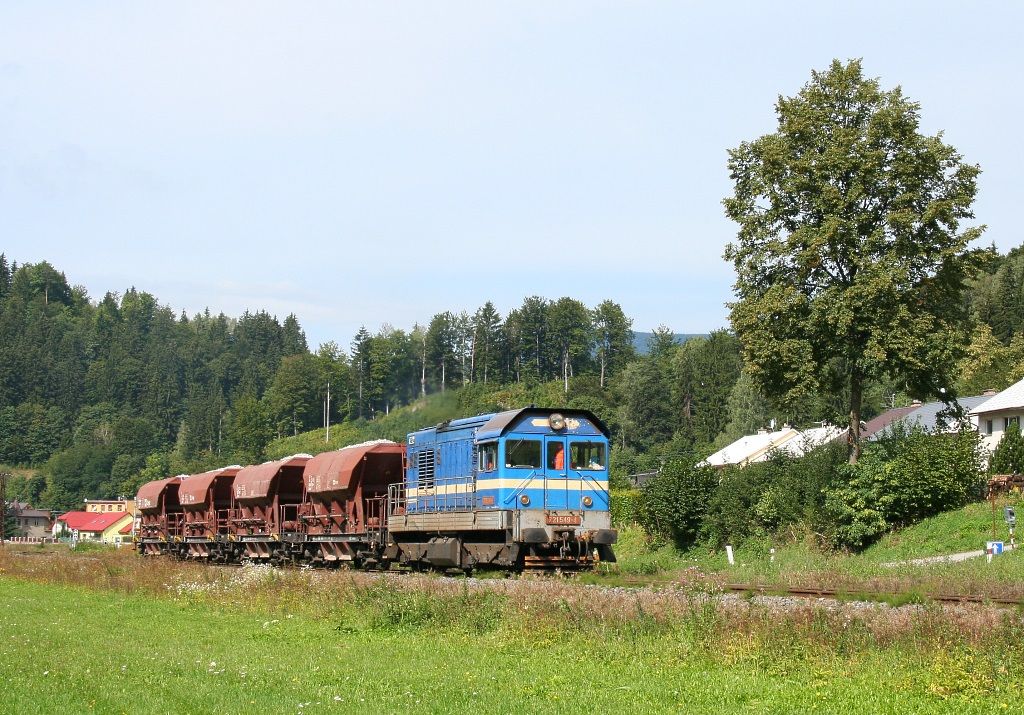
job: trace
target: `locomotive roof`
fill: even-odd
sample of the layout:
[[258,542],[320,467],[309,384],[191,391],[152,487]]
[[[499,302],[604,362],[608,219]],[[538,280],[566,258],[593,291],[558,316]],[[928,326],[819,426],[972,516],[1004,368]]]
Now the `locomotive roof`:
[[278,473],[288,467],[303,467],[312,457],[307,454],[300,454],[278,460],[250,466],[243,467],[236,475],[233,485],[234,498],[247,500],[264,499],[269,495],[271,486]]
[[184,480],[179,488],[179,499],[184,507],[207,505],[210,487],[217,477],[234,477],[242,467],[236,466],[224,467],[188,477]]
[[159,499],[166,487],[173,485],[180,484],[182,477],[176,476],[158,480],[152,481],[142,485],[139,489],[136,500],[139,509],[143,511],[149,511],[159,508]]
[[578,416],[583,417],[592,423],[605,437],[609,437],[609,431],[605,424],[591,412],[586,410],[551,408],[528,407],[522,409],[506,411],[492,415],[489,420],[478,429],[476,436],[477,440],[501,437],[505,433],[523,417],[533,415],[548,417],[552,414],[557,413],[567,416]]
[[404,452],[404,446],[387,440],[349,446],[338,450],[318,454],[305,464],[303,475],[307,492],[311,494],[323,494],[343,491],[349,488],[356,468],[371,455],[394,455],[400,465],[401,456]]

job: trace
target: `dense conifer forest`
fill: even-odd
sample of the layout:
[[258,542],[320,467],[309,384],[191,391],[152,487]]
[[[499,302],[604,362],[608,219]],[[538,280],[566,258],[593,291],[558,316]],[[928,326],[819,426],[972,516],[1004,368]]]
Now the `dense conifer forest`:
[[[411,413],[399,424],[415,426],[438,413],[422,407],[432,402],[455,414],[544,403],[592,409],[613,431],[615,477],[649,466],[668,456],[704,452],[775,420],[802,425],[842,419],[843,395],[813,399],[783,410],[761,397],[744,371],[738,341],[726,328],[679,343],[668,326],[653,330],[645,352],[634,349],[633,322],[612,299],[590,307],[573,298],[529,297],[503,317],[489,300],[473,312],[449,310],[437,313],[426,324],[396,329],[382,316],[365,316],[366,324],[347,347],[331,341],[312,349],[295,314],[281,319],[262,310],[233,317],[220,313],[178,314],[149,293],[133,288],[94,299],[50,262],[17,264],[0,254],[0,462],[23,475],[11,481],[14,495],[45,507],[64,510],[89,499],[129,494],[148,479],[234,463],[252,463],[268,457],[268,444],[323,427],[327,385],[331,383],[330,420],[339,435],[375,435],[374,424],[398,409]],[[976,320],[956,389],[962,395],[1007,386],[1024,374],[1024,250],[1016,248],[1003,257],[993,252],[990,265],[964,296]],[[872,383],[866,391],[866,416],[912,399],[904,385]]]

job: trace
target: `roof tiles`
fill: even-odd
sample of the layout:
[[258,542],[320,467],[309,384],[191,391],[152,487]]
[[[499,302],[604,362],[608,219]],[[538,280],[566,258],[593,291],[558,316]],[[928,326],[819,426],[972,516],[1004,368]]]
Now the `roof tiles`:
[[107,512],[101,513],[78,511],[72,511],[59,516],[57,520],[65,523],[69,529],[76,529],[80,531],[101,533],[122,519],[131,515],[126,512]]

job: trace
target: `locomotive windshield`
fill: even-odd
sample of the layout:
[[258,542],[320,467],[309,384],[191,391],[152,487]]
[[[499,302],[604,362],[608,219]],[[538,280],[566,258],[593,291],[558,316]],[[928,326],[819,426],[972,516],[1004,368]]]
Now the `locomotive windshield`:
[[603,470],[606,465],[606,458],[605,445],[600,442],[572,442],[570,448],[570,468],[576,470]]
[[540,440],[524,439],[509,440],[506,444],[506,468],[539,468],[541,464],[541,444]]

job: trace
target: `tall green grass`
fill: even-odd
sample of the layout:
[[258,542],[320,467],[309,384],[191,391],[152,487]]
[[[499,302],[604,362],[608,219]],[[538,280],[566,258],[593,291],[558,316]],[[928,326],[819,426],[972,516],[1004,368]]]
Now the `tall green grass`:
[[[792,618],[750,603],[724,610],[710,598],[689,599],[666,620],[650,600],[621,599],[615,627],[596,616],[587,598],[573,598],[569,591],[587,589],[556,584],[548,596],[540,597],[544,584],[527,584],[533,596],[525,600],[472,589],[464,582],[451,588],[421,580],[359,579],[347,599],[317,600],[302,586],[306,574],[255,571],[255,577],[220,575],[218,570],[193,590],[167,589],[163,595],[31,582],[0,574],[0,665],[4,712],[190,713],[449,712],[555,713],[661,712],[980,713],[1024,705],[1018,673],[1023,662],[1013,644],[1020,626],[1005,620],[984,621],[985,640],[961,636],[940,611],[919,610],[905,635],[876,627],[870,619],[801,609]],[[320,586],[336,596],[332,583],[345,577],[330,573]]]

